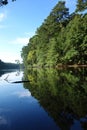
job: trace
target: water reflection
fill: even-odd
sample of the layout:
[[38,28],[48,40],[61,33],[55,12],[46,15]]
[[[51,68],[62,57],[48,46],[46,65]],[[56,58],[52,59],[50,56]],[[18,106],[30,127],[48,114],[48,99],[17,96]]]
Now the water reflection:
[[57,125],[62,129],[60,130],[76,130],[74,129],[83,130],[87,130],[87,68],[81,68],[77,69],[60,70],[50,69],[34,69],[27,71],[25,71],[25,74],[24,79],[31,81],[28,83],[24,83],[24,87],[28,89],[35,98],[38,99],[39,102],[48,113],[55,121]]
[[0,116],[0,125],[4,125],[8,124],[6,119],[2,116]]
[[[46,111],[40,105],[38,101],[33,97],[32,96],[30,91],[24,88],[22,83],[20,83],[16,84],[12,82],[17,81],[18,81],[22,80],[23,72],[19,72],[18,71],[14,72],[7,72],[3,74],[0,78],[0,130],[60,130],[59,128],[53,120],[53,119],[49,117]],[[29,85],[28,83],[27,86]]]
[[2,80],[2,83],[7,82],[7,83],[11,83],[11,81],[17,81],[17,79],[20,79],[21,81],[21,78],[23,74],[23,73],[17,70],[1,70],[0,73],[0,85]]
[[31,96],[31,93],[27,91],[22,91],[24,92],[16,91],[18,92],[14,92],[11,94],[16,95],[20,98],[28,97]]

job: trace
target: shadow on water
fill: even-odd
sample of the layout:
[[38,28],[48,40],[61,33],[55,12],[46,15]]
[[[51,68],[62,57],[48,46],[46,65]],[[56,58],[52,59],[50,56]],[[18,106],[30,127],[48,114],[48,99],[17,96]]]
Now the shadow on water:
[[34,97],[38,100],[40,104],[54,120],[61,130],[76,130],[74,129],[83,130],[81,129],[87,130],[87,68],[83,68],[73,69],[74,68],[66,70],[45,69],[35,69],[29,70],[24,72],[24,80],[28,80],[31,82],[25,83],[24,82],[24,87],[28,89]]

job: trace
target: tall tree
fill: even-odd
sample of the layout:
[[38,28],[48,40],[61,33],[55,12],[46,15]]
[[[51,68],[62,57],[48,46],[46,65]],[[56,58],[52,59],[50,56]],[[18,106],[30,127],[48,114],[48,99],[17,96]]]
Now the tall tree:
[[[74,12],[74,13],[69,15],[69,11],[67,7],[66,9],[65,2],[63,1],[59,1],[58,3],[53,9],[49,15],[44,21],[41,26],[37,29],[36,34],[36,35],[31,38],[28,45],[27,46],[23,48],[22,52],[24,60],[27,66],[38,66],[42,67],[47,66],[56,66],[66,64],[87,64],[87,58],[86,60],[87,54],[87,14],[85,13],[84,15]],[[81,5],[81,0],[78,0],[80,7]],[[85,1],[85,8],[83,9],[86,9],[86,0]],[[78,9],[80,9],[79,7]]]
[[87,10],[87,0],[77,0],[77,4],[76,7],[77,5],[76,12],[80,12],[85,10],[86,8]]
[[67,20],[69,16],[69,10],[70,9],[66,8],[65,3],[65,1],[59,1],[58,3],[53,9],[51,13],[54,17],[55,16],[57,22],[61,22]]

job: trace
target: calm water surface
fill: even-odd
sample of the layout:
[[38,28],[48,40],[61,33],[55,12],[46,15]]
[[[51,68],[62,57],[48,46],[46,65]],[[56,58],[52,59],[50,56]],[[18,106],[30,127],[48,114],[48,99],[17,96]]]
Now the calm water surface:
[[[0,71],[0,130],[87,130],[87,71],[86,67],[81,69],[77,69],[59,70],[49,69],[31,70],[23,72],[15,71]],[[11,83],[15,81],[19,81],[21,80],[29,80],[29,82],[23,83]]]

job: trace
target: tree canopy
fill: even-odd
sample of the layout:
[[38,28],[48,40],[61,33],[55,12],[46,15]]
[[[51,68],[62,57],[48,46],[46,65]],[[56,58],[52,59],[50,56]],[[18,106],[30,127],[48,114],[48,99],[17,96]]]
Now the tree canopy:
[[[9,3],[8,0],[0,0],[0,6],[7,5]],[[12,0],[12,2],[16,1],[17,0]]]
[[87,9],[87,0],[77,0],[77,7],[76,12],[79,11],[81,12],[82,11],[86,9]]
[[[86,0],[83,1],[79,0],[77,2],[77,3],[76,10],[72,14],[69,13],[69,9],[66,6],[65,2],[60,0],[50,13],[48,17],[47,17],[39,28],[37,28],[36,33],[29,41],[28,45],[23,47],[22,50],[22,55],[24,63],[26,67],[48,67],[61,65],[66,64],[64,65],[77,64],[87,64],[87,58],[86,60],[87,54],[87,14],[85,13],[78,13],[83,10],[79,7],[82,3],[85,11],[86,9]],[[77,10],[79,11],[76,12],[76,11]]]

